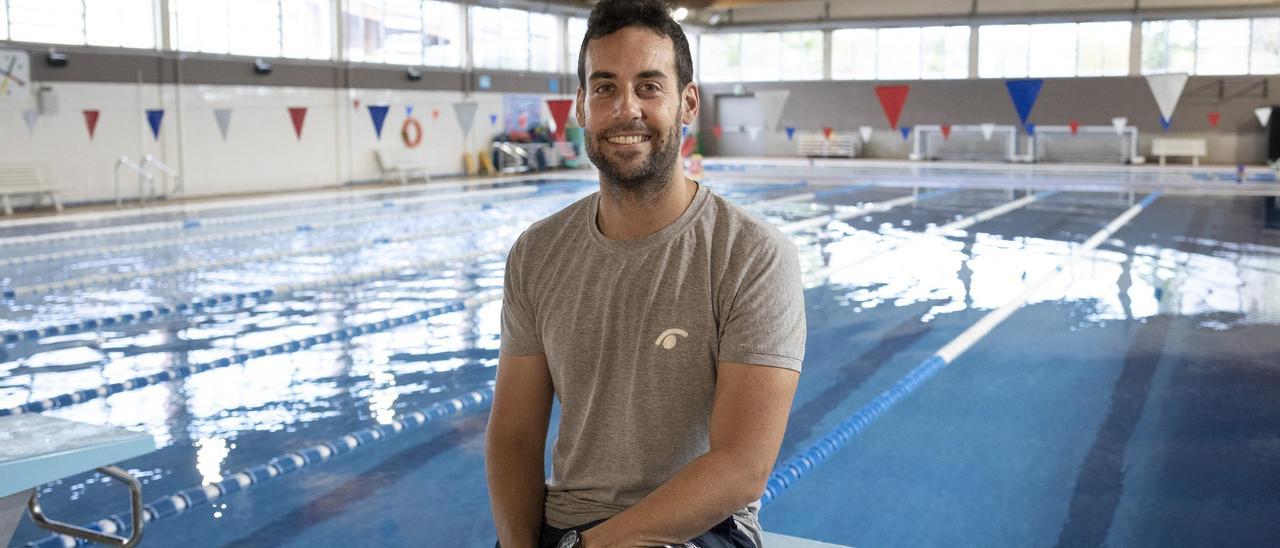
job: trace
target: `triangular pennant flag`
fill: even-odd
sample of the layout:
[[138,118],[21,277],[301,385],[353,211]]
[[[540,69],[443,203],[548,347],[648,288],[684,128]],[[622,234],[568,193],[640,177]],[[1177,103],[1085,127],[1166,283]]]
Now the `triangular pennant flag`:
[[1262,126],[1267,126],[1273,113],[1273,107],[1261,107],[1254,110],[1257,118]]
[[361,103],[360,99],[353,99],[352,103],[353,105],[353,109],[359,110],[358,109],[360,108],[361,104]]
[[288,110],[295,132],[297,138],[300,142],[303,127],[308,108],[306,107],[289,107]]
[[1073,136],[1077,135],[1079,130],[1080,122],[1077,120],[1071,119],[1073,120],[1069,120],[1068,125],[1070,132]]
[[945,139],[943,140],[949,139],[951,132],[952,126],[949,124],[944,124],[940,126],[941,133]]
[[389,109],[389,105],[369,105],[368,108],[375,131],[376,137],[380,141],[381,134]]
[[149,109],[145,111],[148,123],[153,133],[153,138],[158,139],[158,137],[164,113],[164,109]]
[[229,125],[232,113],[232,109],[215,109],[213,112],[217,124],[224,142],[227,140]]
[[863,143],[868,143],[873,133],[873,126],[859,126],[859,133]]
[[1210,112],[1207,116],[1209,123],[1212,128],[1218,128],[1220,121],[1220,112]]
[[1123,135],[1124,131],[1127,126],[1127,117],[1114,117],[1111,121],[1117,135]]
[[756,141],[760,134],[762,128],[755,126],[750,126],[746,128],[748,134],[752,141]]
[[896,129],[899,118],[905,104],[910,89],[910,85],[883,85],[875,87],[875,91],[878,97],[883,110],[887,117],[891,127]]
[[771,131],[775,131],[785,107],[790,91],[788,88],[781,90],[772,90],[756,91],[754,94],[764,116],[765,126]]
[[690,130],[688,126],[682,124],[681,129],[681,137],[683,138],[687,138],[690,132]]
[[788,141],[792,141],[795,133],[796,129],[797,128],[789,126],[785,128],[785,130],[787,135]]
[[1036,124],[1032,123],[1025,124],[1025,129],[1029,137],[1030,136],[1034,136],[1035,132]]
[[492,125],[496,125],[498,119],[498,115],[496,114],[490,114],[489,117],[491,124]]
[[100,111],[95,109],[82,110],[90,140],[93,140],[98,122],[100,117]]
[[473,102],[461,102],[452,104],[463,135],[464,139],[468,138],[474,122],[478,104]]
[[[546,102],[555,126],[555,141],[561,141],[565,140],[565,131],[566,125],[573,101],[570,99],[549,99]],[[685,126],[683,135],[687,135],[687,126]]]
[[990,141],[994,133],[995,125],[994,123],[984,123],[980,127],[983,136],[985,141]]
[[439,110],[437,109],[433,109],[432,111],[432,115],[433,121],[438,120],[439,114]]
[[697,144],[696,136],[692,137],[688,137],[683,140],[681,144],[681,157],[689,157],[693,153],[696,148]]
[[412,105],[406,105],[405,110],[405,117],[408,118],[412,117],[414,110],[414,106]]
[[718,125],[714,125],[712,128],[713,133],[717,140],[721,139],[723,134],[723,130],[722,126]]
[[1188,80],[1188,75],[1184,73],[1176,73],[1172,74],[1150,74],[1145,76],[1160,112],[1162,126],[1167,131],[1171,123],[1172,117],[1184,88]]
[[902,126],[899,130],[901,134],[904,141],[907,140],[911,131],[911,126]]
[[1022,124],[1026,127],[1030,112],[1033,108],[1044,82],[1042,79],[1006,80],[1006,87]]
[[822,129],[825,139],[830,140],[834,130],[830,127],[825,127]]
[[27,109],[22,112],[22,116],[30,134],[33,135],[38,118],[38,112],[33,109]]

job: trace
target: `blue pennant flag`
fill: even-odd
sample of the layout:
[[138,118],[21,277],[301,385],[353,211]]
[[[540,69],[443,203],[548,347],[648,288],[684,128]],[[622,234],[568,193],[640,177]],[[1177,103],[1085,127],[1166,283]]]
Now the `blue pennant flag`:
[[682,137],[687,137],[689,133],[689,127],[686,125],[682,125]]
[[161,109],[148,109],[146,112],[146,116],[151,129],[153,133],[153,137],[157,140],[165,110]]
[[369,105],[368,107],[377,137],[380,141],[380,139],[383,128],[384,122],[388,113],[389,107],[388,105]]
[[900,132],[904,141],[907,140],[909,135],[911,131],[911,126],[900,126]]
[[494,114],[490,114],[489,116],[491,123],[491,125],[496,125],[497,119],[498,119],[498,115]]
[[793,139],[796,128],[794,127],[786,127],[785,130],[787,135],[788,141],[794,140]]
[[407,105],[405,108],[405,114],[406,118],[412,117],[414,109],[413,105]]
[[1171,120],[1164,118],[1166,117],[1160,116],[1160,122],[1162,126],[1164,131],[1168,131],[1171,125]]
[[1029,115],[1037,99],[1044,82],[1044,79],[1024,79],[1020,80],[1010,80],[1006,81],[1008,92],[1012,100],[1022,125],[1026,126]]
[[1025,125],[1026,133],[1027,131],[1028,136],[1034,136],[1035,132],[1036,124],[1031,123]]

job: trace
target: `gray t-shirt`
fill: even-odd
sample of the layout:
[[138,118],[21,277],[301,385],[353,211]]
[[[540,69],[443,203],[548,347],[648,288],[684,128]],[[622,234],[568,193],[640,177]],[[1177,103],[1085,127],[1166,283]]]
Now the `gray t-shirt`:
[[[700,185],[690,205],[673,224],[641,240],[608,240],[597,228],[598,192],[528,227],[514,245],[507,259],[503,302],[501,351],[511,355],[545,354],[561,409],[559,433],[553,448],[553,471],[547,487],[544,516],[550,525],[564,528],[611,517],[633,505],[709,449],[709,428],[718,362],[733,362],[801,370],[806,330],[805,314],[797,251],[791,241],[776,229]],[[759,541],[758,502],[735,513],[736,522]]]

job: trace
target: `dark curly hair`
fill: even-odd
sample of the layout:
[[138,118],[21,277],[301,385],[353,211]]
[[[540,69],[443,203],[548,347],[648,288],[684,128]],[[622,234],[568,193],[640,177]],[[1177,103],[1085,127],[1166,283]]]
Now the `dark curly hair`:
[[580,47],[577,70],[580,86],[585,88],[586,79],[585,70],[586,47],[591,40],[609,35],[621,29],[634,26],[645,28],[665,37],[670,38],[674,46],[678,90],[683,90],[693,79],[693,64],[687,39],[681,26],[671,17],[668,4],[661,0],[602,0],[594,6],[588,20],[587,29]]

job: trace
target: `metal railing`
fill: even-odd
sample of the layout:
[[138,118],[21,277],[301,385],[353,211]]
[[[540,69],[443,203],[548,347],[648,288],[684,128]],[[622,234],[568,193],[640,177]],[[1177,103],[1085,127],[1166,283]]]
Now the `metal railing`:
[[172,188],[166,181],[164,197],[168,197],[175,194],[181,194],[185,191],[184,183],[180,174],[151,154],[147,154],[143,159],[139,166],[145,170],[150,165],[154,165],[156,169],[165,174],[172,182]]
[[496,169],[501,173],[525,172],[530,170],[530,154],[526,149],[508,142],[494,142],[492,146],[494,150],[499,152]]
[[123,197],[121,193],[120,182],[120,170],[123,166],[134,172],[138,175],[138,194],[140,202],[145,202],[146,196],[146,187],[149,183],[154,193],[155,185],[155,178],[145,171],[143,167],[133,162],[126,156],[121,156],[116,162],[114,168],[114,179],[115,199],[117,208],[122,207],[123,203]]

